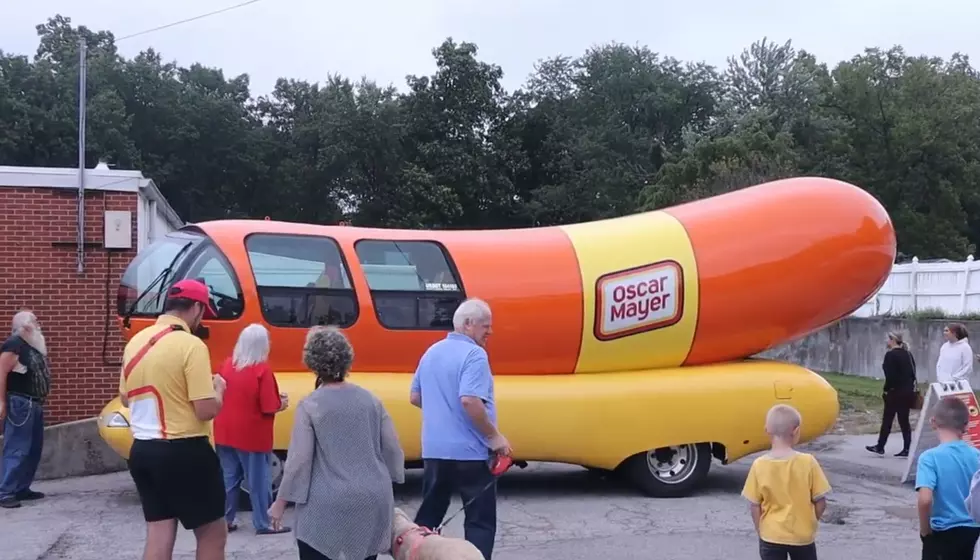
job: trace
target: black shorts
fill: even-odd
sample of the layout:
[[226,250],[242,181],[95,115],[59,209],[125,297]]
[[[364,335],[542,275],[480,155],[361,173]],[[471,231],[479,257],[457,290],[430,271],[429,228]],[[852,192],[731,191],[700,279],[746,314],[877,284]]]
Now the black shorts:
[[192,530],[224,517],[225,497],[223,478],[219,460],[207,437],[195,437],[175,440],[135,440],[130,453],[129,469],[141,501],[145,520],[149,522],[176,519],[188,530]]

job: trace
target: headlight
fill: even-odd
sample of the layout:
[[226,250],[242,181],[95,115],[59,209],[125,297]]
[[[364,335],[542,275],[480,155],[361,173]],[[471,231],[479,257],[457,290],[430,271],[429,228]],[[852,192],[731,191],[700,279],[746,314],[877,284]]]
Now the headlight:
[[105,427],[122,428],[128,428],[130,424],[123,415],[117,412],[114,412],[102,418],[102,422]]

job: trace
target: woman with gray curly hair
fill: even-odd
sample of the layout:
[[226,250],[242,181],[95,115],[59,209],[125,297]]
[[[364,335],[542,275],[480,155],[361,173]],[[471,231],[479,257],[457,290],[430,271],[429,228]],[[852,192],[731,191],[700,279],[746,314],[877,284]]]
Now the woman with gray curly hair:
[[354,351],[344,334],[334,327],[313,327],[308,333],[303,351],[304,362],[316,376],[316,390],[297,404],[291,439],[283,476],[276,500],[268,511],[274,528],[281,527],[286,504],[290,501],[296,504],[295,534],[301,560],[371,560],[390,549],[394,506],[392,482],[402,483],[404,479],[404,456],[392,421],[379,399],[365,389],[346,381],[354,356]]

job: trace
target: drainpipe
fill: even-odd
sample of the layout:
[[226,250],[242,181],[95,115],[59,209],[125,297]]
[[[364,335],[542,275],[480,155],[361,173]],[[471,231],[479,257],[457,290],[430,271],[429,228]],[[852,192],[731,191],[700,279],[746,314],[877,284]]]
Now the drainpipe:
[[85,192],[86,105],[87,73],[87,45],[83,36],[79,41],[79,77],[78,136],[78,185],[77,226],[77,273],[82,274],[84,270],[84,252],[85,204],[84,200]]

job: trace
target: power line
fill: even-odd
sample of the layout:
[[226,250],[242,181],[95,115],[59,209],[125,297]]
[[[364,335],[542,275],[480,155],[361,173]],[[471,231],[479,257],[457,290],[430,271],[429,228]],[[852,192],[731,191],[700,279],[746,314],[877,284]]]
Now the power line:
[[115,43],[128,39],[157,31],[190,22],[250,5],[258,2],[262,0],[249,0],[247,1],[208,13],[196,16],[139,32],[119,38],[115,39]]

